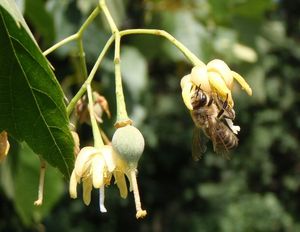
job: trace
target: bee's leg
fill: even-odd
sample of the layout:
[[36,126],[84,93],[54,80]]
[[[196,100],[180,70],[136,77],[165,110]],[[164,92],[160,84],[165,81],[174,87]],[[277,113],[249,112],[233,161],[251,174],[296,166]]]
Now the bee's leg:
[[223,114],[225,109],[227,108],[228,104],[228,93],[226,96],[226,99],[223,103],[222,107],[217,116],[218,120],[219,119],[221,118]]

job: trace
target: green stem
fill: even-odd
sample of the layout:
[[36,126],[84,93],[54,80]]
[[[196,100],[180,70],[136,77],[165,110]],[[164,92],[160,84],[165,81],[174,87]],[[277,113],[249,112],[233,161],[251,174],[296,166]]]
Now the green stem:
[[122,84],[121,68],[120,61],[121,63],[120,54],[120,38],[121,40],[120,32],[117,27],[112,17],[108,8],[107,7],[105,0],[99,0],[99,5],[101,8],[107,20],[110,27],[112,33],[115,37],[115,52],[114,56],[115,76],[115,87],[117,106],[117,120],[115,126],[117,127],[121,127],[132,123],[132,122],[129,118],[126,110],[126,106],[124,96]]
[[107,20],[113,34],[117,32],[119,32],[119,31],[109,11],[106,4],[105,0],[100,0],[99,2],[99,6],[100,6]]
[[79,50],[79,60],[83,76],[83,80],[85,80],[86,79],[88,74],[87,73],[87,69],[85,57],[85,53],[84,51],[82,38],[80,37],[77,41],[78,46]]
[[94,106],[94,102],[92,94],[92,91],[90,83],[86,85],[88,86],[87,87],[88,103],[90,117],[92,128],[94,140],[94,146],[97,148],[99,148],[103,146],[104,144],[101,135],[98,125],[98,124],[95,117]]
[[85,21],[78,31],[78,32],[70,36],[55,44],[51,47],[49,48],[45,51],[42,53],[46,56],[55,50],[64,45],[74,40],[80,40],[85,30],[95,18],[100,12],[100,9],[98,5]]
[[90,24],[100,12],[100,10],[99,6],[97,6],[85,21],[78,31],[77,34],[80,36],[82,36],[84,31]]
[[71,100],[68,106],[67,107],[67,114],[69,117],[74,108],[77,102],[83,95],[86,91],[88,83],[89,84],[90,84],[94,77],[98,68],[100,65],[106,53],[113,42],[115,38],[113,35],[112,35],[106,43],[100,54],[97,59],[88,77],[85,82],[81,87],[77,93]]
[[43,52],[43,55],[46,56],[58,48],[68,43],[77,39],[78,39],[78,34],[76,33],[66,38],[55,44],[51,47],[47,49],[47,50]]
[[118,32],[115,35],[115,54],[114,58],[115,72],[115,87],[117,106],[117,123],[127,122],[130,121],[126,109],[126,105],[125,103],[123,90],[122,83],[121,71],[120,58],[120,40],[121,38]]
[[153,29],[129,29],[127,30],[120,31],[120,35],[121,37],[126,35],[135,34],[148,34],[152,35],[161,36],[167,39],[168,40],[180,50],[191,63],[193,63],[194,66],[201,66],[206,65],[196,56],[186,47],[180,42],[167,32],[163,30]]

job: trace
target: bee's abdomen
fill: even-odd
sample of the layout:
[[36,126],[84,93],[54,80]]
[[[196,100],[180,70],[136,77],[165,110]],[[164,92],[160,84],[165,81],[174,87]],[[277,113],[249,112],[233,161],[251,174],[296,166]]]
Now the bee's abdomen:
[[225,152],[233,149],[237,147],[238,145],[238,139],[234,133],[227,127],[223,124],[218,124],[220,125],[217,129],[216,127],[216,132],[215,149],[217,151],[225,151]]

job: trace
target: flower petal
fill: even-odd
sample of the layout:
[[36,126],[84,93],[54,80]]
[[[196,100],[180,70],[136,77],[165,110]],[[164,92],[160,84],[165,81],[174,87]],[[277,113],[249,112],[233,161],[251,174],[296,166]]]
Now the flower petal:
[[69,191],[70,197],[74,199],[77,198],[77,185],[76,174],[74,170],[73,171],[71,175],[69,186]]
[[204,91],[208,93],[212,92],[211,91],[211,89],[208,78],[208,74],[206,66],[196,66],[192,69],[191,74],[191,82],[202,89]]
[[230,69],[227,64],[223,61],[218,59],[213,59],[215,60],[210,61],[207,65],[208,72],[214,72],[219,73],[221,77],[225,82],[228,88],[231,89],[232,87],[233,81],[233,77]]
[[191,99],[193,91],[192,88],[193,86],[191,82],[186,84],[185,84],[184,88],[182,90],[182,96],[184,103],[189,110],[193,110],[193,107],[191,103]]
[[88,147],[90,146],[82,148],[78,154],[77,158],[75,162],[75,166],[74,170],[75,170],[77,176],[82,177],[89,167],[90,167],[92,156],[100,152],[99,151],[99,150],[94,147]]
[[125,199],[127,197],[128,193],[127,186],[124,173],[120,172],[121,171],[117,171],[112,174],[114,174],[115,182],[117,185],[119,189],[120,195],[121,197]]
[[252,94],[252,90],[251,88],[242,76],[237,73],[233,71],[231,71],[232,73],[232,75],[237,82],[242,86],[242,90],[243,88],[247,93],[247,94],[251,96]]
[[92,173],[93,187],[96,188],[100,188],[103,184],[103,176],[104,168],[105,164],[104,159],[101,155],[97,155],[93,157],[92,166]]
[[108,171],[111,172],[115,169],[116,165],[114,160],[113,157],[113,153],[114,151],[112,146],[110,145],[106,145],[101,148],[101,152],[104,158]]
[[182,89],[184,88],[187,83],[191,83],[191,75],[189,74],[187,75],[185,75],[185,76],[181,78],[180,85]]
[[83,200],[86,205],[89,205],[91,200],[92,183],[92,179],[90,178],[85,178],[87,179],[83,180]]
[[211,86],[222,99],[227,100],[229,105],[233,108],[234,102],[233,102],[231,93],[230,89],[229,89],[224,81],[219,74],[220,73],[213,72],[209,72],[209,81]]

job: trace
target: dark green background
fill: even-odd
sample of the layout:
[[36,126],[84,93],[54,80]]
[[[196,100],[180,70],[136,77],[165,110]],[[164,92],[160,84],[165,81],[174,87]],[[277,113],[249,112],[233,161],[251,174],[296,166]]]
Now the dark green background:
[[[53,170],[49,172],[45,200],[51,202],[42,213],[34,210],[24,211],[24,202],[31,206],[37,194],[38,160],[34,155],[30,161],[21,156],[24,149],[12,149],[6,164],[1,166],[0,211],[0,231],[156,231],[255,232],[300,231],[300,169],[299,142],[300,116],[299,111],[300,65],[300,2],[293,0],[276,1],[268,0],[190,0],[174,1],[170,0],[120,1],[108,1],[108,5],[120,29],[135,28],[154,28],[166,30],[182,42],[206,63],[215,58],[223,59],[234,70],[243,75],[253,89],[253,97],[248,97],[236,84],[234,91],[236,122],[241,126],[240,145],[231,155],[231,160],[226,160],[212,152],[211,144],[208,144],[209,150],[199,162],[193,162],[191,155],[191,142],[193,123],[181,99],[180,78],[190,72],[191,66],[171,44],[163,39],[150,36],[130,36],[122,40],[122,64],[127,109],[135,124],[145,136],[146,144],[145,152],[140,161],[138,178],[143,206],[148,210],[148,217],[137,222],[132,194],[125,200],[121,200],[116,186],[112,185],[107,189],[106,200],[107,214],[101,216],[98,206],[98,193],[94,190],[91,205],[86,208],[81,199],[71,200],[67,193],[68,184]],[[42,1],[26,0],[23,9],[26,20],[39,44],[43,50],[77,30],[97,1],[69,0],[62,1],[54,0]],[[55,68],[55,73],[68,98],[77,91],[82,80],[78,64],[76,44],[70,43],[47,57]],[[103,18],[99,17],[85,33],[84,44],[89,71],[109,35],[109,30]],[[112,51],[111,49],[95,79],[94,88],[107,97],[114,116],[116,111],[115,107]],[[250,63],[243,51],[233,52],[237,43],[251,47],[258,58]],[[88,125],[78,126],[83,145],[91,143],[91,131]],[[104,116],[104,128],[111,138],[115,119],[108,119]],[[13,185],[8,176],[15,176]],[[31,195],[25,199],[25,193]]]

